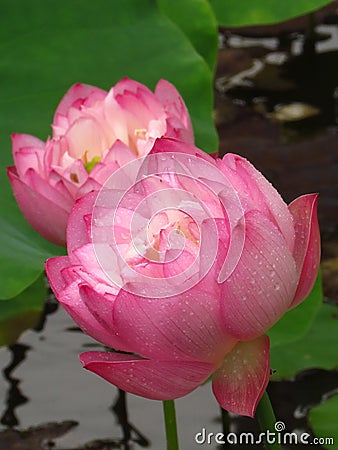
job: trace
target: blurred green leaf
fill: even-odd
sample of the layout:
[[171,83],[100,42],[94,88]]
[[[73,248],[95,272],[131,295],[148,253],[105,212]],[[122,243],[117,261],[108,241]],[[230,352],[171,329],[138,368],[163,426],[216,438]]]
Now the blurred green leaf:
[[157,0],[161,11],[167,15],[172,21],[178,25],[190,40],[199,54],[205,59],[208,64],[211,71],[213,72],[215,68],[218,46],[218,35],[216,19],[208,0],[184,0],[184,3],[180,0]]
[[330,370],[338,367],[338,355],[336,342],[338,342],[338,308],[327,304],[322,305],[308,333],[305,336],[291,343],[287,343],[273,347],[271,353],[271,367],[277,371],[274,377],[285,378],[291,378],[298,372],[302,370],[315,367]]
[[16,297],[8,300],[4,300],[0,301],[0,346],[14,344],[22,333],[26,330],[35,326],[39,320],[44,306],[46,295],[46,290],[44,276],[40,276],[35,283],[34,283]]
[[[14,132],[33,134],[45,140],[50,132],[50,125],[56,106],[68,88],[75,82],[89,83],[107,90],[121,78],[127,76],[144,83],[153,89],[160,78],[168,79],[176,86],[186,101],[191,115],[196,137],[196,144],[208,152],[217,151],[218,141],[212,118],[213,94],[211,70],[184,33],[158,8],[153,0],[95,0],[75,0],[68,2],[53,0],[3,0],[1,4],[0,27],[0,141],[0,187],[2,194],[0,209],[0,299],[15,296],[36,279],[42,270],[44,260],[53,255],[62,253],[62,250],[44,241],[27,225],[17,207],[11,194],[4,167],[12,163],[9,135]],[[200,25],[203,33],[210,34],[209,18]],[[190,17],[195,17],[192,9]]]
[[43,239],[26,223],[13,198],[10,187],[3,175],[0,178],[0,186],[2,194],[0,209],[0,299],[7,299],[19,294],[24,289],[37,279],[43,270],[44,261],[48,258],[65,252],[65,249],[53,245]]
[[214,10],[217,19],[220,25],[227,27],[234,27],[258,25],[271,24],[281,22],[302,15],[312,12],[332,2],[327,0],[268,0],[240,0],[209,0]]
[[[323,403],[311,409],[309,413],[309,421],[311,426],[317,437],[323,439],[321,445],[326,448],[332,449],[338,449],[338,428],[337,424],[338,410],[338,395],[335,395]],[[332,441],[328,441],[327,438],[333,438],[334,444]]]
[[284,315],[282,319],[267,332],[270,337],[272,349],[277,346],[291,342],[300,338],[308,332],[316,317],[321,305],[323,297],[321,273],[319,273],[315,284],[309,296],[299,305]]

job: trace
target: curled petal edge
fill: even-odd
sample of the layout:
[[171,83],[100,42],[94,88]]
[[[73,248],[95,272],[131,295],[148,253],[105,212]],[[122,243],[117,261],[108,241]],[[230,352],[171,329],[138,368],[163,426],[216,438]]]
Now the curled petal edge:
[[214,370],[213,364],[187,361],[165,361],[145,359],[138,356],[107,352],[85,352],[80,355],[80,360],[84,368],[100,376],[110,383],[128,392],[147,398],[157,400],[168,400],[181,397],[191,392],[203,383],[210,375]]
[[299,276],[299,280],[296,292],[290,307],[291,308],[295,307],[307,297],[313,287],[319,270],[321,249],[320,246],[320,233],[317,214],[318,194],[308,194],[297,198],[289,205],[289,209],[293,217],[296,237],[293,254],[296,264],[297,271]]
[[218,402],[222,408],[232,413],[252,417],[254,416],[257,406],[268,384],[270,373],[269,350],[269,338],[264,335],[252,341],[242,342],[238,343],[228,355],[224,358],[223,365],[214,373],[212,386],[213,392]]

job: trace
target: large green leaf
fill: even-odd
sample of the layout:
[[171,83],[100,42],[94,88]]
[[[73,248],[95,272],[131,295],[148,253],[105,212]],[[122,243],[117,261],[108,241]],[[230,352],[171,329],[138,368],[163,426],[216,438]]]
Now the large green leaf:
[[272,349],[277,346],[291,342],[300,338],[308,332],[320,308],[322,302],[323,296],[321,276],[320,272],[315,284],[309,296],[298,306],[284,315],[284,316],[275,326],[270,329],[268,333],[270,337]]
[[[186,101],[192,117],[197,145],[209,152],[217,151],[217,138],[211,115],[213,103],[212,74],[208,65],[196,50],[184,32],[160,11],[153,0],[95,0],[73,0],[69,2],[57,0],[3,0],[1,4],[0,27],[0,185],[2,196],[0,207],[0,298],[6,298],[16,295],[31,283],[41,272],[45,258],[63,251],[45,242],[25,223],[12,198],[6,177],[4,167],[12,162],[9,137],[11,132],[30,133],[45,140],[50,131],[49,125],[58,102],[69,87],[76,82],[88,83],[107,89],[124,76],[136,79],[153,89],[159,79],[164,78],[174,83]],[[207,20],[200,27],[206,26],[210,30]]]
[[17,295],[39,277],[43,269],[44,262],[47,258],[66,252],[63,248],[55,246],[46,241],[42,238],[26,223],[17,207],[4,173],[1,173],[0,178],[1,193],[0,214],[0,300],[10,298]]
[[207,62],[212,72],[214,71],[218,47],[218,43],[217,22],[208,0],[176,0],[157,0],[162,11],[174,22],[178,25],[191,41],[197,51]]
[[290,378],[300,371],[309,368],[321,368],[329,370],[338,367],[338,354],[337,350],[338,334],[338,308],[327,304],[323,304],[310,329],[302,338],[291,343],[275,346],[271,352],[271,367],[277,371],[275,377]]
[[209,0],[214,10],[217,19],[220,25],[228,27],[235,27],[253,25],[271,24],[281,22],[292,18],[298,16],[306,14],[316,10],[333,1],[325,0],[246,0]]
[[46,289],[44,276],[40,276],[35,283],[30,286],[20,294],[12,299],[0,301],[0,346],[14,344],[22,332],[35,326],[40,318],[44,306],[46,295]]
[[323,403],[317,406],[310,410],[309,415],[309,420],[310,424],[316,435],[320,440],[319,442],[323,447],[328,448],[333,450],[338,448],[338,424],[337,420],[338,414],[338,395],[335,395]]

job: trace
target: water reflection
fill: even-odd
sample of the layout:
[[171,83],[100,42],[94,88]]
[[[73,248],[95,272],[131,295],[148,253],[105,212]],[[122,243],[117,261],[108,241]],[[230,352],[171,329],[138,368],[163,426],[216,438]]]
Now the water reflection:
[[142,447],[146,448],[150,446],[150,441],[132,424],[129,421],[127,409],[127,403],[126,399],[127,395],[123,390],[119,389],[117,398],[115,402],[110,409],[115,414],[118,424],[122,427],[122,432],[121,449],[126,450],[132,450],[128,443],[134,442],[138,444]]
[[[48,315],[54,314],[58,309],[60,305],[56,299],[49,286],[48,284],[48,293],[44,308],[39,321],[36,326],[35,325],[34,331],[39,332],[43,331],[45,327],[47,320]],[[46,279],[46,283],[48,283],[47,281]]]
[[[19,387],[21,380],[12,376],[13,371],[26,359],[28,351],[32,348],[24,344],[16,343],[7,347],[7,348],[11,355],[11,359],[8,365],[2,371],[3,375],[9,386],[5,402],[5,409],[0,419],[0,423],[8,428],[12,428],[20,424],[15,412],[16,408],[28,402],[29,398],[24,395]],[[40,332],[43,330],[46,323],[47,317],[49,314],[53,314],[57,309],[59,305],[54,296],[49,288],[49,294],[46,300],[45,305],[39,320],[33,331]]]
[[21,380],[12,376],[12,372],[26,359],[26,354],[32,348],[24,344],[17,344],[7,347],[11,354],[11,360],[7,367],[2,370],[5,380],[8,382],[9,386],[5,402],[5,409],[1,417],[0,422],[7,427],[12,428],[18,425],[19,421],[15,412],[16,408],[24,404],[29,400],[21,391],[19,387]]
[[[80,423],[73,420],[59,422],[39,423],[32,423],[30,428],[18,429],[20,422],[18,417],[17,408],[31,400],[21,390],[21,379],[14,376],[15,369],[27,360],[28,351],[33,350],[33,346],[21,343],[17,343],[6,348],[10,355],[9,361],[2,371],[3,377],[8,387],[6,391],[4,410],[0,412],[0,423],[7,428],[0,432],[0,448],[16,448],[23,450],[30,448],[45,449],[56,449],[60,447],[55,440],[67,434]],[[144,434],[129,421],[127,405],[127,394],[123,391],[118,391],[117,395],[109,409],[111,414],[111,423],[117,423],[122,431],[120,437],[108,439],[98,439],[89,441],[80,446],[71,446],[71,450],[93,450],[114,449],[129,450],[134,449],[136,444],[138,448],[150,448],[150,442]],[[39,321],[34,329],[35,333],[46,332],[47,316],[56,312],[58,305],[53,295],[49,295]]]

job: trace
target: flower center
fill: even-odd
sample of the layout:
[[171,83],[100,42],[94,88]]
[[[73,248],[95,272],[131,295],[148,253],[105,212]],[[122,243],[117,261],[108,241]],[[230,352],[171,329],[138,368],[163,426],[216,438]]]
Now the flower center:
[[[184,246],[184,241],[188,240],[197,246],[199,246],[199,241],[198,228],[194,220],[187,214],[179,210],[167,209],[167,210],[156,215],[150,221],[147,232],[148,241],[151,247],[150,251],[153,255],[153,251],[159,252],[164,252],[178,246]],[[149,250],[146,255],[149,259]]]
[[83,159],[84,166],[88,174],[90,173],[98,162],[100,162],[101,158],[100,156],[95,156],[90,160],[88,160],[88,155],[89,151],[87,150],[84,152]]
[[167,263],[176,259],[186,250],[194,254],[199,252],[199,230],[197,225],[193,219],[188,215],[180,210],[167,209],[154,215],[150,220],[147,226],[141,230],[136,236],[130,236],[131,245],[125,249],[125,257],[129,264],[134,267],[144,263]]

